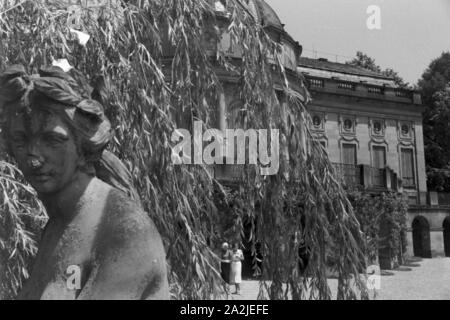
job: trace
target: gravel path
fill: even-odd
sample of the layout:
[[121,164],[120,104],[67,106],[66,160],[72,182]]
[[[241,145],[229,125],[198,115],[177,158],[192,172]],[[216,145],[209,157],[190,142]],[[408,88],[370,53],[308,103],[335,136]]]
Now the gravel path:
[[[378,300],[450,300],[450,258],[436,258],[434,259],[425,259],[417,262],[413,262],[394,271],[383,272],[381,280],[381,288],[374,297],[373,290],[370,298]],[[232,295],[230,298],[234,300],[256,300],[259,292],[259,283],[256,281],[244,281],[242,284],[241,296]],[[335,298],[337,284],[337,280],[329,280],[330,286]]]
[[381,289],[377,299],[384,300],[450,300],[450,258],[437,258],[435,259],[425,259],[410,266],[399,268],[402,269],[410,269],[410,271],[392,271],[393,276],[382,276]]

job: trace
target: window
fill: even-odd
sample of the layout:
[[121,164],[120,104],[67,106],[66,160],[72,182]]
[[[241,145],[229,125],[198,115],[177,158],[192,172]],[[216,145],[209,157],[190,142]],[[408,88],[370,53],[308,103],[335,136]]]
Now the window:
[[360,174],[357,165],[357,145],[353,144],[342,144],[342,163],[340,166],[340,174],[342,175],[344,182],[347,186],[359,184],[359,179]]
[[374,146],[373,149],[373,167],[379,169],[384,169],[386,166],[386,148],[383,146]]
[[385,173],[386,163],[386,148],[383,146],[374,146],[372,150],[373,152],[373,168],[371,168],[371,173],[372,183],[374,187],[386,187]]
[[342,152],[343,152],[342,156],[343,164],[350,165],[356,165],[357,163],[357,149],[355,144],[343,144],[342,147]]
[[289,69],[294,70],[296,70],[297,64],[297,58],[296,53],[294,49],[291,44],[284,43],[283,46],[284,66]]
[[412,149],[403,149],[401,150],[401,154],[402,176],[403,186],[407,188],[411,188],[415,187],[414,160],[414,154]]
[[218,49],[228,56],[236,58],[238,58],[242,57],[242,49],[240,45],[233,39],[232,38],[229,32],[224,32],[222,35],[220,42],[218,45]]

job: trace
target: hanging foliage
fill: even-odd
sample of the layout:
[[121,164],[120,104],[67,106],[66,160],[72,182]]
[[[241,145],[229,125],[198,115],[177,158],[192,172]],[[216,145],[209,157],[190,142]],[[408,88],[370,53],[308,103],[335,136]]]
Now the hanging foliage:
[[[361,237],[358,222],[342,187],[334,178],[334,169],[320,145],[312,139],[308,127],[310,118],[305,108],[306,99],[284,82],[285,108],[281,106],[274,89],[273,74],[285,79],[285,72],[279,57],[281,46],[272,40],[238,0],[227,1],[228,19],[226,30],[243,54],[238,64],[231,61],[219,47],[206,45],[220,39],[221,34],[211,0],[107,1],[99,7],[74,10],[67,7],[67,1],[9,1],[0,3],[0,68],[16,63],[24,64],[31,72],[62,58],[87,75],[101,93],[99,98],[106,107],[116,134],[111,148],[124,162],[132,173],[144,207],[155,222],[166,246],[172,296],[178,299],[208,299],[222,297],[222,284],[218,270],[220,261],[209,245],[222,239],[216,230],[223,220],[217,205],[217,191],[225,204],[229,204],[227,191],[216,181],[206,167],[174,166],[172,162],[171,137],[176,127],[191,128],[194,120],[201,120],[209,127],[222,89],[217,70],[233,72],[239,76],[239,94],[248,118],[247,127],[281,129],[281,162],[278,176],[256,177],[247,169],[245,182],[233,198],[241,204],[230,222],[234,234],[239,236],[244,233],[242,221],[249,219],[256,222],[254,237],[262,244],[264,279],[272,280],[261,286],[260,298],[284,299],[318,298],[327,299],[332,296],[326,279],[329,265],[339,279],[338,299],[367,298],[364,284],[360,277],[363,253],[360,249]],[[299,272],[298,264],[300,248],[308,248],[309,262],[304,274]],[[91,36],[86,45],[81,45],[76,33],[70,31],[73,26]],[[11,187],[1,185],[2,192],[10,197],[15,197]],[[335,258],[330,265],[330,251],[336,252]],[[205,43],[205,30],[214,30],[208,33],[209,42]],[[172,51],[168,60],[166,50]],[[12,224],[19,228],[20,221]]]
[[0,299],[10,299],[17,295],[19,289],[21,288],[23,279],[28,277],[28,273],[27,269],[32,258],[36,254],[37,248],[35,242],[45,222],[45,217],[42,206],[37,200],[35,191],[24,183],[22,175],[15,167],[4,161],[0,161],[0,188],[2,191],[0,194]]
[[407,202],[402,196],[392,192],[388,193],[374,194],[368,192],[358,191],[354,191],[348,194],[357,217],[360,223],[365,240],[364,244],[368,266],[369,265],[377,264],[379,259],[380,251],[388,252],[392,260],[396,260],[400,263],[403,262],[407,241],[406,236],[407,230],[406,221],[408,206]]
[[387,251],[396,264],[402,264],[404,261],[404,256],[406,252],[407,241],[406,237],[407,233],[407,215],[408,205],[406,200],[400,195],[393,193],[383,193],[380,197],[379,201],[383,204],[382,228],[385,228],[382,231],[383,238],[379,240],[381,241],[380,249]]

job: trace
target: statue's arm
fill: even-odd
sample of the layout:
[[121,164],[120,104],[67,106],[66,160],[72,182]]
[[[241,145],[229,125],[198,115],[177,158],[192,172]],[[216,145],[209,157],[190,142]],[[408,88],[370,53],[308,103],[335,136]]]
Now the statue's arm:
[[139,208],[131,206],[125,209],[136,211],[134,212],[119,210],[107,217],[99,232],[99,239],[94,257],[94,264],[87,281],[77,299],[124,300],[153,299],[158,300],[169,300],[169,292],[166,265],[166,257],[161,237],[152,221]]

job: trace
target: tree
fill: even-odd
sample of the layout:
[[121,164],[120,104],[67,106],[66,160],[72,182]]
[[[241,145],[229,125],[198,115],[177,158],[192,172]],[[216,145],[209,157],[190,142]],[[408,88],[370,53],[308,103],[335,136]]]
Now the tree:
[[350,61],[346,62],[346,64],[357,66],[361,67],[368,70],[381,73],[382,71],[380,67],[376,63],[375,59],[372,58],[360,51],[359,50],[356,54],[356,58]]
[[37,250],[36,243],[40,231],[44,225],[46,217],[43,211],[43,207],[37,199],[35,191],[24,183],[21,174],[15,167],[4,161],[0,161],[0,184],[2,192],[2,196],[0,196],[0,300],[12,298],[17,294],[22,285],[23,278],[28,276],[27,267]]
[[423,103],[426,108],[424,115],[424,132],[426,161],[427,165],[428,185],[430,190],[450,192],[450,90],[450,52],[445,52],[438,58],[432,61],[428,68],[423,74],[418,84],[422,97]]
[[[42,65],[50,64],[54,59],[63,57],[92,80],[101,79],[104,102],[116,133],[116,139],[111,147],[126,164],[132,173],[144,207],[156,223],[166,245],[173,298],[207,299],[220,297],[223,292],[219,272],[219,261],[210,244],[221,240],[216,231],[223,223],[215,201],[217,194],[226,201],[229,196],[224,188],[211,177],[206,167],[174,166],[172,162],[171,135],[183,120],[188,125],[199,118],[208,126],[211,120],[211,110],[217,103],[222,88],[217,76],[217,69],[234,70],[241,78],[240,94],[249,117],[249,125],[254,128],[283,128],[284,136],[283,146],[290,156],[281,164],[280,175],[268,178],[254,178],[249,174],[238,195],[232,197],[239,208],[231,224],[238,236],[243,234],[242,222],[247,216],[259,221],[256,236],[264,246],[265,255],[264,264],[265,276],[272,281],[265,292],[273,299],[284,299],[290,294],[296,298],[304,298],[308,288],[313,298],[330,298],[326,274],[327,257],[325,250],[332,242],[339,257],[333,267],[339,278],[338,298],[355,298],[358,290],[366,298],[365,284],[360,278],[362,254],[359,225],[344,190],[334,178],[332,165],[319,144],[312,139],[306,125],[310,119],[304,105],[305,101],[287,86],[283,90],[288,98],[291,121],[289,128],[276,116],[280,109],[271,75],[273,57],[283,51],[254,20],[239,0],[227,1],[229,23],[227,29],[234,42],[240,47],[243,55],[241,63],[233,65],[218,46],[213,49],[205,44],[205,30],[213,30],[210,35],[215,42],[221,37],[212,3],[208,0],[106,1],[95,10],[70,11],[64,1],[26,1],[12,0],[0,4],[0,68],[13,63],[22,63],[32,72]],[[297,271],[299,239],[303,240],[313,252],[306,277],[302,278]],[[79,44],[71,33],[68,21],[75,21],[79,29],[89,34],[92,39],[84,46]],[[164,49],[169,47],[173,50],[173,58],[167,62]],[[282,78],[284,73],[282,65],[274,65]],[[12,197],[11,189],[0,190]],[[356,278],[356,289],[352,284]]]
[[407,231],[406,221],[408,205],[404,197],[395,193],[372,194],[367,192],[357,191],[349,191],[349,196],[360,224],[364,237],[364,242],[366,253],[366,257],[368,265],[377,264],[381,255],[388,256],[393,260],[397,260],[402,264],[406,249],[407,241],[406,237]]
[[406,88],[410,85],[404,81],[397,72],[390,68],[384,70],[378,65],[377,65],[375,60],[364,53],[360,51],[358,51],[355,58],[353,60],[346,62],[346,64],[352,65],[364,68],[371,71],[379,73],[387,77],[392,78],[397,85],[402,88]]

